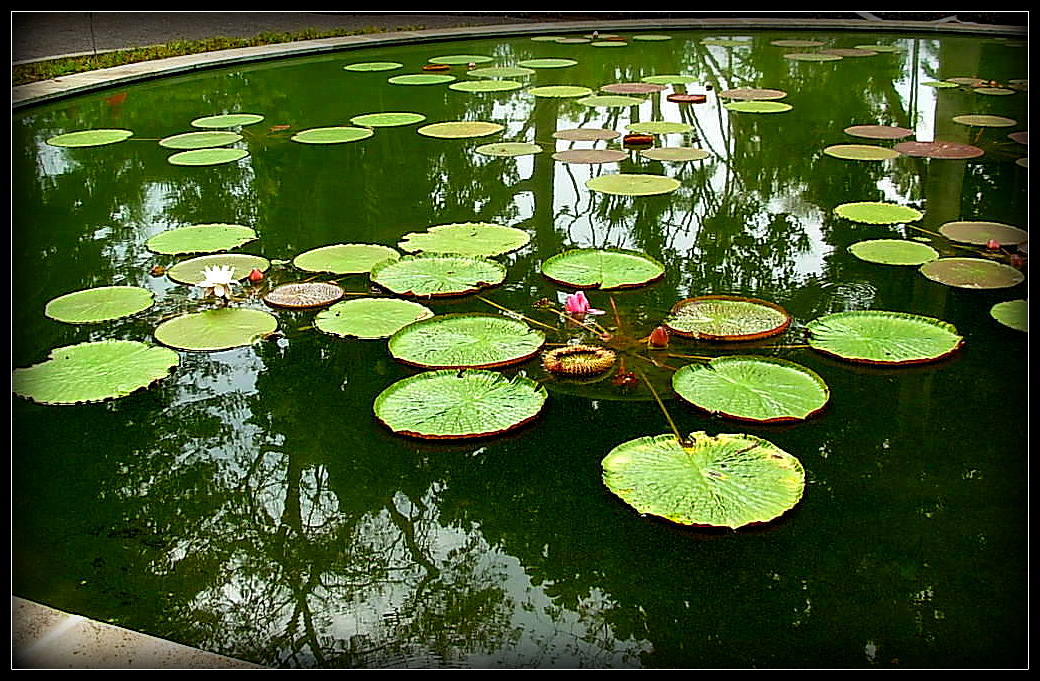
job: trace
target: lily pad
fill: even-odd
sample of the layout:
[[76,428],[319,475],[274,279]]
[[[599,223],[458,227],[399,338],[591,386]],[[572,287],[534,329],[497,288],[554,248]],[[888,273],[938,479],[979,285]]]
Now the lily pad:
[[149,290],[134,286],[104,286],[77,291],[60,296],[47,303],[44,313],[47,317],[58,321],[72,324],[95,323],[121,318],[135,314],[151,307],[154,302],[154,294]]
[[822,54],[836,55],[842,57],[861,57],[876,56],[877,52],[860,48],[829,48],[818,51]]
[[782,307],[770,302],[753,298],[721,295],[708,295],[689,298],[676,303],[663,323],[673,333],[682,336],[711,341],[751,341],[784,333],[791,323],[791,317]]
[[306,144],[333,144],[355,142],[372,136],[374,132],[368,128],[348,126],[334,126],[332,127],[314,128],[302,131],[293,135],[290,139],[295,142]]
[[585,186],[591,190],[613,195],[630,196],[644,196],[671,193],[682,185],[678,180],[668,177],[646,174],[604,174],[586,181]]
[[485,67],[468,70],[467,75],[472,77],[487,78],[505,78],[507,79],[531,75],[535,73],[533,69],[521,67]]
[[873,161],[881,161],[900,157],[900,153],[890,148],[871,145],[846,144],[828,146],[823,150],[825,154],[837,158],[848,160]]
[[701,409],[730,418],[759,422],[779,422],[804,420],[821,411],[829,401],[830,391],[822,378],[807,368],[789,361],[765,357],[732,355],[714,359],[703,365],[688,365],[679,369],[673,376],[673,388],[679,396]]
[[935,259],[939,257],[939,253],[929,245],[920,242],[897,239],[878,239],[857,242],[849,246],[849,251],[858,258],[865,261],[882,264],[895,265],[917,266]]
[[900,224],[917,221],[923,217],[923,213],[907,206],[882,202],[856,202],[839,205],[834,209],[835,214],[843,218],[856,222],[868,224]]
[[197,149],[179,152],[168,157],[167,161],[172,165],[183,166],[209,166],[225,164],[239,160],[249,155],[245,149],[224,148],[215,148]]
[[432,317],[434,313],[427,307],[416,302],[393,298],[369,298],[365,297],[339,302],[318,313],[315,318],[315,326],[324,333],[340,336],[368,339],[388,338],[403,327],[414,322]]
[[263,299],[265,303],[273,307],[297,309],[305,309],[328,306],[341,299],[344,294],[343,288],[330,282],[300,282],[280,285],[268,292]]
[[792,61],[815,62],[824,62],[837,61],[843,59],[842,55],[823,53],[791,53],[783,55],[783,57]]
[[240,113],[236,114],[225,114],[201,117],[191,121],[191,126],[199,128],[223,128],[244,126],[254,124],[264,120],[264,115],[245,113]]
[[398,259],[401,253],[392,248],[378,244],[352,243],[350,244],[335,244],[312,249],[298,255],[293,260],[293,266],[303,270],[313,272],[325,272],[342,275],[367,273],[377,264],[389,259]]
[[492,257],[518,250],[530,242],[530,234],[523,230],[498,224],[474,222],[448,224],[429,227],[426,232],[415,232],[404,235],[398,245],[402,250],[410,252],[441,253],[448,253],[472,256]]
[[550,257],[542,265],[542,273],[548,278],[559,283],[581,289],[588,288],[615,289],[641,286],[656,280],[663,276],[665,269],[661,263],[642,253],[619,249],[571,249]]
[[372,268],[371,276],[372,282],[394,293],[418,297],[460,296],[503,283],[507,268],[498,262],[480,257],[446,254],[404,255],[400,260],[382,263]]
[[723,105],[727,110],[744,113],[780,113],[789,111],[793,109],[792,105],[783,102],[764,100],[750,100],[746,101],[741,101],[729,102]]
[[645,100],[635,97],[620,95],[593,95],[576,100],[580,104],[590,107],[615,108],[638,106],[642,104]]
[[622,47],[627,46],[626,42],[618,40],[602,40],[600,41],[593,41],[590,43],[592,47],[604,47],[608,48],[617,47]]
[[600,91],[611,94],[622,95],[644,95],[662,91],[668,88],[665,85],[645,82],[635,82],[631,83],[616,83],[605,85],[600,87]]
[[936,140],[930,142],[908,141],[897,144],[892,148],[900,153],[908,156],[944,159],[966,159],[975,158],[983,155],[984,151],[980,148],[967,144]]
[[350,122],[356,126],[371,127],[392,127],[408,125],[418,123],[426,120],[426,116],[422,114],[409,112],[383,112],[358,115],[351,118]]
[[997,241],[1001,246],[1008,245],[1017,245],[1028,241],[1028,232],[1017,227],[1001,223],[982,221],[957,221],[946,223],[939,227],[939,232],[953,241],[977,245],[985,245],[991,241]]
[[762,88],[734,88],[720,92],[719,96],[724,98],[742,100],[775,100],[785,98],[788,93],[782,90]]
[[1009,134],[1008,137],[1019,144],[1028,145],[1028,131],[1018,131]]
[[808,344],[815,350],[853,362],[892,365],[912,364],[935,361],[951,354],[961,347],[963,340],[953,325],[937,319],[908,313],[868,310],[854,310],[826,315],[808,323]]
[[874,139],[899,139],[914,134],[914,131],[910,129],[896,126],[876,125],[856,125],[845,128],[844,132],[853,136]]
[[578,63],[576,60],[564,58],[540,58],[536,59],[524,60],[517,63],[521,67],[534,69],[557,68],[562,68],[572,66]]
[[785,47],[820,47],[825,44],[823,41],[807,39],[778,39],[769,42],[771,45]]
[[278,329],[277,319],[267,312],[249,308],[226,307],[185,314],[165,321],[156,328],[154,333],[156,340],[167,346],[187,351],[218,351],[248,345]]
[[498,157],[512,157],[537,154],[543,151],[541,147],[535,143],[519,142],[501,142],[478,146],[475,151],[480,154]]
[[681,162],[702,160],[711,156],[710,152],[694,147],[660,147],[651,149],[641,150],[639,153],[640,156],[651,160],[677,162]]
[[215,223],[180,227],[162,232],[145,241],[145,246],[150,250],[157,253],[171,255],[199,253],[209,253],[230,250],[256,239],[257,235],[253,229],[242,225]]
[[410,365],[430,369],[467,368],[494,368],[522,362],[538,353],[545,341],[545,335],[522,321],[496,314],[446,314],[409,324],[393,334],[388,343],[390,354],[397,360]]
[[548,396],[543,386],[529,379],[520,376],[510,379],[495,371],[469,369],[428,371],[400,380],[387,388],[375,398],[374,409],[376,417],[395,433],[419,438],[436,439],[452,439],[486,437],[513,430],[535,419],[540,413]]
[[1023,299],[1007,301],[993,305],[990,311],[991,316],[1000,323],[1013,329],[1025,332],[1028,332],[1028,306],[1027,301]]
[[1005,264],[981,258],[967,257],[949,257],[935,260],[921,266],[920,271],[927,278],[942,284],[959,288],[974,289],[995,289],[1012,287],[1024,281],[1024,275],[1017,269]]
[[626,152],[614,149],[570,149],[556,152],[552,155],[553,159],[566,163],[587,164],[592,164],[615,163],[626,159],[630,156]]
[[482,55],[459,54],[457,55],[449,55],[433,57],[429,59],[429,63],[437,64],[460,65],[465,65],[471,63],[484,63],[493,61],[493,57]]
[[430,137],[449,139],[456,139],[489,136],[503,130],[504,126],[497,123],[478,121],[450,121],[431,124],[418,129],[419,134]]
[[952,119],[953,121],[967,126],[980,127],[1010,127],[1017,124],[1016,120],[1009,118],[1000,116],[981,114],[956,115]]
[[664,41],[671,40],[673,36],[662,34],[636,34],[631,36],[632,40],[643,41]]
[[174,135],[159,140],[159,145],[166,148],[175,149],[200,149],[224,146],[241,140],[243,135],[228,131],[207,131],[203,132],[191,132]]
[[204,268],[219,266],[232,266],[234,270],[234,278],[238,280],[245,279],[254,268],[264,272],[270,267],[270,261],[260,256],[245,254],[216,254],[201,256],[179,262],[167,270],[166,274],[172,280],[183,284],[194,285],[206,279],[203,273]]
[[123,397],[166,377],[179,363],[179,355],[171,350],[136,341],[120,340],[106,340],[63,347],[52,350],[47,360],[31,367],[14,369],[12,376],[13,393],[42,404],[63,405],[96,402]]
[[958,84],[945,81],[926,81],[921,83],[921,85],[930,87],[938,89],[951,89],[959,87]]
[[448,74],[440,74],[433,73],[429,74],[405,74],[389,78],[387,82],[397,85],[415,86],[434,85],[453,82],[458,79],[456,77]]
[[593,94],[593,90],[589,87],[569,85],[554,85],[550,86],[542,86],[529,88],[527,92],[532,95],[537,97],[556,98],[583,97]]
[[669,121],[643,121],[626,125],[626,129],[634,133],[658,135],[684,133],[692,131],[694,129],[692,125],[685,123]]
[[995,96],[1005,96],[1015,94],[1016,90],[1008,88],[988,87],[980,87],[976,88],[973,88],[973,92],[984,95]]
[[450,84],[448,88],[452,90],[471,93],[498,92],[516,90],[524,87],[524,84],[518,81],[501,79],[479,79],[481,80],[462,81]]
[[57,135],[47,139],[46,143],[52,146],[73,148],[101,146],[122,142],[133,136],[133,131],[121,129],[95,129],[78,131]]
[[679,85],[694,84],[700,81],[700,77],[691,75],[675,74],[663,74],[661,75],[654,75],[641,78],[642,82],[665,85]]
[[359,72],[385,71],[398,69],[403,67],[402,63],[384,61],[382,62],[364,62],[349,64],[343,67],[344,70]]
[[553,135],[554,138],[569,141],[597,141],[614,139],[622,134],[618,131],[599,128],[575,128],[556,131]]
[[602,461],[603,481],[607,488],[640,513],[653,515],[684,525],[737,528],[754,523],[764,523],[775,519],[796,505],[804,493],[805,473],[799,460],[764,439],[744,434],[722,434],[711,436],[703,432],[694,432],[683,442],[671,434],[637,438],[615,447]]

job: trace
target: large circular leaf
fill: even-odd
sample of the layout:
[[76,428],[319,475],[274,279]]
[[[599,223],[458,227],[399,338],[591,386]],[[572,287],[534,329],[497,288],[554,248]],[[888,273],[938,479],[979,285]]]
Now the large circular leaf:
[[542,58],[519,61],[518,64],[521,67],[534,69],[553,68],[561,68],[571,66],[578,63],[576,60],[564,58]]
[[70,404],[102,401],[126,396],[168,375],[179,362],[179,355],[171,350],[135,341],[119,340],[103,340],[54,349],[45,362],[26,368],[14,369],[12,377],[12,387],[14,393],[42,404]]
[[457,77],[447,74],[424,73],[420,74],[407,74],[392,77],[388,79],[389,83],[398,85],[415,86],[431,85],[447,83],[455,81]]
[[787,92],[782,90],[763,88],[736,88],[720,91],[719,96],[725,98],[741,100],[773,100],[782,99],[787,96]]
[[723,105],[725,109],[741,113],[758,113],[763,114],[787,112],[793,109],[793,106],[784,102],[769,100],[737,100],[739,101],[729,102]]
[[830,145],[823,150],[825,154],[837,158],[849,160],[877,161],[886,160],[899,157],[900,153],[890,148],[871,145],[850,144]]
[[556,152],[552,155],[554,160],[560,161],[565,163],[584,164],[594,164],[615,163],[629,158],[629,154],[623,151],[612,149],[569,149]]
[[680,524],[737,528],[753,523],[763,523],[777,518],[798,503],[804,491],[805,473],[799,460],[765,440],[746,434],[722,434],[711,436],[698,431],[682,442],[670,434],[638,438],[615,447],[602,461],[603,481],[610,490],[640,513],[655,515]]
[[290,139],[295,142],[306,144],[333,144],[354,142],[371,137],[374,133],[370,128],[346,126],[336,126],[332,127],[314,128],[295,133]]
[[640,78],[642,82],[665,85],[679,85],[694,84],[700,81],[700,77],[691,75],[669,74],[655,75]]
[[543,151],[539,145],[534,143],[520,142],[499,142],[479,146],[474,150],[479,154],[498,157],[513,157],[537,154]]
[[254,268],[264,272],[270,267],[270,261],[260,256],[245,254],[218,254],[201,256],[180,262],[167,270],[167,275],[171,280],[184,284],[194,285],[206,279],[203,272],[205,268],[217,266],[232,266],[234,270],[234,278],[238,280],[245,279]]
[[899,365],[934,361],[952,354],[962,345],[963,339],[952,324],[933,318],[906,313],[868,310],[855,310],[826,315],[807,324],[809,333],[808,344],[815,350],[853,362]]
[[630,123],[626,125],[626,129],[635,133],[659,135],[668,134],[686,133],[694,130],[693,126],[687,123],[671,121],[644,121],[642,122]]
[[273,307],[299,309],[306,309],[327,306],[339,300],[344,294],[343,288],[331,282],[299,282],[280,285],[268,292],[264,297],[264,302]]
[[382,263],[374,267],[371,272],[372,282],[396,294],[422,297],[460,296],[499,284],[505,279],[506,269],[502,264],[485,258],[448,254],[421,254],[404,256],[400,260]]
[[154,332],[156,340],[167,346],[183,350],[196,351],[216,351],[248,345],[278,329],[277,319],[269,313],[255,309],[226,307],[181,315],[161,323]]
[[663,324],[675,334],[704,340],[719,341],[740,341],[755,340],[780,334],[790,326],[791,317],[783,308],[771,302],[750,298],[720,295],[710,295],[691,298],[676,302]]
[[522,321],[495,314],[449,314],[437,316],[410,324],[396,332],[388,342],[389,351],[394,358],[409,365],[427,368],[492,368],[521,362],[535,355],[545,342],[545,336]]
[[159,140],[159,145],[166,148],[175,149],[200,149],[223,146],[242,140],[242,135],[228,131],[207,131],[205,132],[191,132],[174,135]]
[[542,265],[542,273],[553,281],[577,288],[591,288],[614,289],[640,286],[660,278],[664,273],[664,266],[659,262],[642,253],[619,249],[572,249],[550,257]]
[[170,164],[180,166],[208,166],[219,165],[236,161],[249,156],[248,151],[241,149],[219,147],[215,148],[194,149],[180,152],[169,156],[167,160]]
[[1000,323],[1013,329],[1025,332],[1028,332],[1028,307],[1027,300],[1023,299],[1007,301],[993,305],[990,311],[991,316]]
[[394,383],[377,396],[373,407],[376,417],[393,431],[399,434],[428,439],[453,439],[492,436],[520,427],[538,416],[547,398],[544,387],[525,377],[507,378],[500,373],[484,370],[467,369],[431,371],[421,373]]
[[55,320],[71,324],[94,323],[130,316],[151,307],[154,302],[154,294],[146,289],[134,286],[107,286],[81,290],[63,295],[48,302],[45,308],[45,315]]
[[652,160],[674,162],[682,162],[703,160],[711,156],[710,152],[694,147],[659,147],[639,151],[639,156]]
[[1028,233],[1020,228],[1001,223],[981,221],[956,221],[943,224],[939,229],[940,233],[953,241],[978,245],[984,245],[991,241],[996,241],[1002,245],[1014,245],[1025,243],[1028,239]]
[[459,65],[482,63],[493,61],[493,57],[483,55],[459,54],[457,55],[447,55],[434,57],[429,59],[429,63],[436,64]]
[[474,93],[511,91],[523,88],[524,84],[518,81],[501,79],[478,79],[480,80],[462,81],[450,84],[448,88],[455,91]]
[[985,114],[967,114],[952,117],[953,121],[967,126],[982,127],[1010,127],[1016,125],[1017,121],[1013,119],[1005,117]]
[[806,419],[823,409],[829,399],[830,391],[822,379],[814,372],[798,364],[774,358],[734,355],[717,358],[703,365],[688,365],[681,368],[673,375],[673,388],[678,395],[701,409],[735,419],[760,422],[776,422]]
[[124,141],[132,137],[133,132],[129,130],[117,129],[96,129],[71,132],[54,136],[46,140],[47,144],[60,147],[91,147],[112,144]]
[[617,108],[636,106],[641,105],[645,100],[636,97],[621,95],[592,95],[576,100],[578,103],[590,107]]
[[342,69],[355,72],[370,72],[394,70],[403,67],[403,64],[396,62],[361,62],[345,65]]
[[868,224],[900,224],[919,220],[923,217],[923,213],[907,206],[882,202],[856,202],[839,205],[833,211],[839,216],[852,221]]
[[469,70],[466,75],[473,77],[486,78],[503,78],[510,79],[523,76],[528,76],[536,73],[532,69],[521,67],[482,67]]
[[427,125],[416,130],[419,134],[430,137],[448,139],[457,139],[488,136],[499,132],[504,129],[503,125],[497,123],[480,121],[450,121]]
[[336,274],[361,274],[370,272],[373,266],[388,259],[396,259],[400,257],[399,252],[392,248],[378,244],[336,244],[316,248],[297,255],[293,260],[293,266],[303,270],[313,272],[326,272]]
[[968,257],[950,257],[937,259],[922,265],[920,271],[926,277],[934,281],[950,286],[969,289],[995,289],[1012,287],[1024,281],[1024,275],[1018,270],[1006,264],[980,258]]
[[257,114],[240,113],[236,114],[227,114],[208,116],[195,119],[190,123],[193,127],[209,129],[214,128],[220,128],[235,127],[255,124],[263,120],[264,116]]
[[415,232],[404,235],[397,246],[403,250],[411,252],[440,253],[449,253],[473,256],[493,257],[518,250],[529,243],[531,237],[526,231],[511,227],[490,223],[456,223],[429,227],[426,232]]
[[569,141],[597,141],[614,139],[622,134],[617,131],[600,128],[574,128],[570,129],[559,130],[553,133],[553,138]]
[[527,90],[528,93],[537,97],[556,98],[579,97],[583,97],[593,94],[593,89],[584,86],[562,85],[545,86],[533,87]]
[[845,128],[844,132],[853,136],[874,139],[899,139],[914,134],[914,130],[896,126],[872,125],[856,125]]
[[328,334],[369,339],[387,338],[408,324],[432,317],[434,313],[427,307],[415,302],[394,298],[358,298],[337,303],[315,316],[315,327]]
[[414,124],[426,120],[426,116],[422,114],[410,112],[381,112],[353,116],[349,121],[354,125],[366,127],[393,127]]
[[257,238],[256,232],[250,227],[232,224],[213,223],[181,227],[159,233],[146,241],[145,246],[153,252],[170,255],[200,253],[208,253],[228,250],[245,244]]
[[897,143],[892,149],[907,156],[943,159],[963,159],[976,158],[985,154],[983,149],[967,144],[937,140],[929,142],[909,141]]
[[939,257],[939,253],[929,245],[920,242],[897,239],[877,239],[857,242],[849,246],[849,250],[853,255],[862,260],[881,264],[898,265],[910,265],[917,266],[935,259]]
[[586,181],[585,185],[591,190],[607,194],[626,196],[645,196],[669,193],[678,189],[682,184],[674,178],[648,174],[621,174],[604,174]]

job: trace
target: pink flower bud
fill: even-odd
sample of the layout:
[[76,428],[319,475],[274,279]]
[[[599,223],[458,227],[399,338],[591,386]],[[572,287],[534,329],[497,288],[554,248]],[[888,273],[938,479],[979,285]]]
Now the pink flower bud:
[[579,315],[587,314],[590,310],[591,306],[583,291],[579,291],[567,296],[565,302],[565,311],[570,314]]

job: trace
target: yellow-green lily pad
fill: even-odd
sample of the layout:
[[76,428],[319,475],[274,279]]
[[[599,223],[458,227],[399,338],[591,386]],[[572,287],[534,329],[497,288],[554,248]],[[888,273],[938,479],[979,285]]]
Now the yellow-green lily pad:
[[268,312],[249,308],[226,307],[181,315],[163,322],[155,330],[155,338],[164,345],[178,349],[192,351],[218,351],[248,345],[278,329],[277,319]]
[[505,126],[497,123],[481,121],[450,121],[431,124],[419,128],[417,132],[422,135],[435,138],[452,139],[458,139],[489,136],[502,131]]
[[1025,299],[1014,300],[997,303],[991,307],[990,313],[993,318],[1002,324],[1010,328],[1020,331],[1028,332],[1028,305]]
[[372,136],[374,133],[370,128],[347,126],[333,126],[329,127],[315,128],[304,130],[293,135],[290,139],[295,142],[306,144],[333,144],[355,142]]
[[204,131],[183,133],[163,138],[159,142],[160,146],[172,149],[202,149],[227,145],[241,140],[243,135],[228,131]]
[[523,362],[537,354],[545,342],[545,334],[530,327],[523,321],[496,314],[469,314],[440,315],[412,323],[400,329],[388,340],[388,349],[393,358],[406,364],[428,369],[469,368],[495,368]]
[[72,292],[58,297],[48,302],[44,312],[46,316],[61,322],[73,324],[96,323],[121,318],[135,314],[151,307],[154,302],[154,294],[149,290],[134,286],[103,286]]
[[270,261],[260,256],[245,254],[217,254],[201,256],[179,262],[167,270],[166,275],[172,280],[183,284],[194,285],[206,279],[203,273],[205,268],[221,266],[228,267],[233,267],[233,277],[238,280],[245,279],[254,268],[264,273],[270,266]]
[[911,266],[917,266],[940,257],[938,251],[926,244],[918,242],[898,239],[876,239],[857,242],[849,246],[849,251],[858,258],[865,261],[881,264]]
[[120,129],[95,129],[70,132],[47,138],[46,143],[52,146],[77,148],[78,147],[88,147],[108,145],[124,141],[132,137],[133,131]]
[[340,275],[369,273],[373,266],[389,259],[398,259],[401,253],[392,248],[378,244],[358,243],[334,244],[312,249],[298,255],[292,260],[294,267],[311,272],[325,272]]
[[191,121],[191,126],[199,128],[220,128],[237,127],[255,124],[263,120],[263,115],[247,113],[238,113],[236,114],[226,114],[207,116],[198,118]]
[[257,235],[253,229],[242,225],[214,223],[181,227],[159,233],[146,241],[145,246],[150,250],[157,253],[171,255],[218,252],[232,249],[256,239]]
[[544,276],[558,283],[580,289],[589,288],[613,289],[628,288],[645,285],[662,277],[665,269],[661,263],[643,253],[622,249],[571,249],[555,255],[544,261],[541,268]]
[[432,317],[434,313],[421,303],[395,298],[378,297],[374,298],[364,297],[339,302],[318,313],[315,318],[315,326],[324,333],[345,337],[355,337],[361,339],[374,339],[387,338],[408,324]]
[[900,224],[917,221],[923,217],[923,213],[910,207],[884,202],[853,202],[837,206],[834,211],[836,215],[855,222],[870,224]]
[[439,225],[429,227],[425,232],[414,232],[404,235],[398,245],[402,250],[410,252],[441,253],[452,253],[471,256],[492,257],[512,252],[524,247],[530,242],[530,234],[523,230],[508,226],[481,222],[470,222]]
[[586,181],[585,185],[591,190],[608,194],[627,196],[643,196],[663,194],[673,192],[681,186],[680,182],[673,178],[656,175],[644,174],[604,174]]
[[168,162],[173,165],[182,166],[209,166],[220,165],[237,161],[249,155],[245,149],[225,148],[214,148],[196,149],[179,152],[168,157]]

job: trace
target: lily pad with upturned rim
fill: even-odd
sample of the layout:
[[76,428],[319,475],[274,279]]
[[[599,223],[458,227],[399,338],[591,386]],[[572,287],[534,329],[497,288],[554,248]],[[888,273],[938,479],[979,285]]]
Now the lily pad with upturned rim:
[[247,150],[241,149],[218,147],[220,148],[209,148],[184,151],[169,156],[167,160],[170,164],[180,166],[212,166],[225,164],[240,160],[249,155]]
[[374,412],[379,421],[398,434],[427,439],[455,439],[485,437],[499,434],[515,429],[532,421],[540,414],[547,398],[545,388],[534,381],[520,376],[510,379],[498,372],[475,369],[426,371],[394,383],[377,396],[374,403]]
[[56,135],[47,139],[46,143],[52,146],[74,148],[102,146],[122,142],[132,137],[134,133],[130,130],[120,129],[95,129],[77,131]]
[[427,307],[418,303],[397,298],[369,298],[365,297],[339,302],[318,313],[315,318],[315,325],[320,331],[332,335],[372,340],[389,337],[408,324],[432,317],[434,313]]
[[485,258],[452,254],[425,254],[407,255],[395,261],[385,262],[373,267],[370,276],[373,283],[399,295],[427,298],[465,295],[503,283],[507,270],[501,263]]
[[429,227],[425,232],[413,232],[404,235],[398,245],[402,250],[410,252],[445,253],[484,257],[494,257],[515,251],[527,245],[531,238],[529,233],[521,229],[492,223],[471,222],[439,225]]
[[216,254],[196,257],[179,262],[166,271],[167,276],[172,280],[183,284],[194,285],[204,280],[203,270],[208,267],[225,266],[231,266],[234,270],[233,277],[238,280],[245,279],[254,268],[264,272],[270,267],[270,261],[263,257],[247,254]]
[[528,88],[527,93],[537,97],[556,98],[585,97],[595,92],[590,88],[584,86],[566,85],[551,85]]
[[723,295],[706,295],[686,299],[675,303],[663,323],[670,331],[680,336],[712,341],[749,341],[774,336],[784,332],[791,324],[791,316],[781,307],[774,303],[754,298]]
[[421,122],[426,120],[426,116],[422,114],[410,112],[382,112],[380,113],[372,113],[353,116],[350,120],[353,125],[368,127],[393,127],[409,125]]
[[604,174],[586,181],[585,186],[591,190],[607,194],[625,196],[645,196],[665,194],[675,191],[682,185],[677,179],[658,175],[644,174],[620,174]]
[[600,87],[600,91],[617,95],[645,95],[666,90],[667,86],[660,84],[650,83],[642,82],[624,83],[614,83],[606,85]]
[[763,88],[736,88],[720,91],[719,96],[725,98],[741,100],[775,100],[782,99],[787,96],[787,92],[782,90]]
[[952,221],[940,226],[939,231],[942,235],[956,242],[978,245],[985,245],[991,241],[997,241],[1001,246],[1008,245],[1017,245],[1028,241],[1028,232],[1017,227],[1001,223],[984,221]]
[[993,289],[1008,288],[1024,282],[1024,275],[1014,267],[987,259],[970,257],[947,257],[931,261],[922,265],[919,271],[929,279],[948,286],[967,289]]
[[169,349],[131,340],[105,340],[62,347],[51,351],[46,361],[26,368],[16,368],[12,374],[12,388],[14,393],[38,403],[50,405],[66,405],[97,402],[124,397],[168,376],[179,363],[179,354]]
[[782,113],[792,110],[793,106],[787,103],[783,102],[768,100],[746,100],[742,101],[729,102],[723,105],[726,110],[742,113],[758,113],[762,114],[775,113]]
[[325,272],[339,275],[368,273],[377,264],[389,259],[396,259],[400,257],[400,253],[394,249],[380,244],[350,243],[348,244],[334,244],[311,249],[296,256],[292,262],[295,267],[310,272]]
[[396,62],[387,62],[362,62],[350,64],[343,67],[344,70],[358,72],[369,72],[395,70],[403,67],[403,64]]
[[460,54],[456,55],[447,55],[430,58],[428,62],[434,64],[461,65],[465,65],[471,63],[484,63],[493,61],[493,57],[483,55]]
[[164,231],[148,239],[145,243],[146,248],[156,253],[168,255],[174,255],[198,253],[210,253],[229,250],[243,245],[257,239],[257,233],[250,227],[236,224],[212,223],[186,226]]
[[680,74],[662,74],[647,76],[640,79],[643,82],[665,85],[681,85],[694,84],[700,81],[700,78],[696,76]]
[[277,319],[267,312],[249,308],[226,307],[185,314],[165,321],[156,328],[154,334],[157,341],[170,347],[182,350],[207,352],[224,350],[248,345],[278,329]]
[[614,163],[619,162],[628,158],[629,154],[623,151],[612,149],[570,149],[556,152],[552,155],[553,159],[564,163],[585,164],[595,164]]
[[635,34],[629,37],[634,40],[641,41],[664,41],[671,40],[672,36],[664,34]]
[[990,312],[991,316],[997,321],[1006,326],[1013,329],[1024,332],[1028,332],[1028,305],[1025,299],[1014,300],[998,303],[992,306]]
[[341,299],[344,294],[342,287],[330,282],[299,282],[280,285],[274,288],[265,295],[263,299],[266,304],[273,307],[295,309],[308,309],[330,305]]
[[683,366],[673,376],[673,388],[678,395],[695,406],[708,412],[739,420],[769,423],[805,420],[823,410],[830,398],[830,391],[821,377],[806,367],[784,360],[766,357],[732,355],[714,359],[705,364]]
[[388,342],[388,349],[393,358],[408,365],[429,369],[470,368],[475,369],[501,367],[525,361],[539,352],[545,341],[545,335],[522,321],[501,315],[467,313],[439,315],[407,325],[392,335]]
[[209,129],[212,128],[221,128],[236,127],[252,125],[264,120],[264,116],[259,114],[243,113],[235,114],[224,114],[201,117],[190,121],[193,127]]
[[818,53],[790,53],[782,55],[785,58],[793,61],[810,62],[829,62],[843,60],[842,56],[836,54]]
[[926,244],[918,242],[898,239],[876,239],[857,242],[849,246],[849,251],[859,259],[869,262],[890,265],[917,266],[940,257],[938,251]]
[[737,528],[756,523],[764,523],[775,519],[794,507],[803,496],[806,474],[798,459],[763,439],[746,434],[722,434],[711,436],[703,432],[695,432],[682,442],[673,434],[643,437],[628,441],[614,448],[601,462],[604,485],[638,512],[653,515],[683,525]]
[[319,145],[356,142],[372,136],[374,133],[370,128],[347,126],[331,126],[304,130],[293,135],[290,140],[298,143]]
[[696,147],[658,147],[639,151],[639,155],[644,158],[658,161],[681,162],[703,160],[711,156],[710,152]]
[[81,290],[65,294],[49,301],[45,306],[44,315],[57,321],[73,324],[96,323],[131,316],[151,307],[154,302],[154,294],[149,290],[134,286],[105,286]]
[[159,145],[165,148],[185,150],[219,147],[234,143],[243,139],[241,134],[229,131],[200,131],[183,133],[159,139]]
[[923,363],[935,361],[950,355],[961,347],[963,340],[953,325],[938,319],[902,312],[866,310],[854,310],[826,315],[806,324],[809,335],[807,342],[814,350],[849,361],[860,363],[894,365]]
[[834,209],[834,213],[840,217],[856,222],[867,224],[900,224],[917,221],[923,217],[923,213],[910,207],[884,202],[853,202],[840,205]]
[[820,47],[826,43],[823,41],[807,39],[779,39],[770,41],[770,45],[785,47]]
[[589,288],[612,289],[629,288],[645,285],[658,279],[664,275],[665,269],[661,263],[642,253],[621,249],[571,249],[555,255],[543,262],[541,269],[544,276],[558,283],[581,289]]
[[481,121],[448,121],[423,126],[416,131],[420,134],[429,137],[447,139],[458,139],[489,136],[502,131],[506,126],[497,123]]
[[479,146],[473,151],[483,155],[498,157],[513,157],[538,154],[543,151],[541,147],[535,143],[525,142],[499,142]]
[[873,145],[848,144],[826,146],[823,151],[826,155],[845,160],[874,161],[882,161],[900,157],[900,153],[890,148]]

